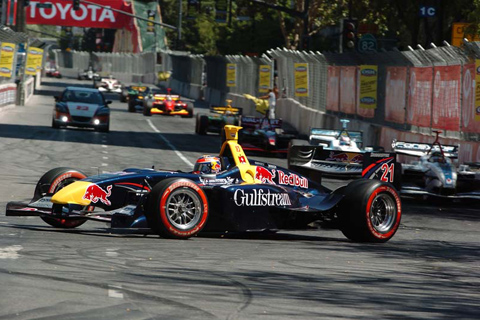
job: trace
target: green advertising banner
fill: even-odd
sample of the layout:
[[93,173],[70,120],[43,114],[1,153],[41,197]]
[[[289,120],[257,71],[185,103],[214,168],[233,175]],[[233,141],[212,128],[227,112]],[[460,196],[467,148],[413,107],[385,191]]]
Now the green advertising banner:
[[[144,52],[152,51],[166,50],[166,40],[164,28],[147,21],[135,19],[135,23],[138,27],[140,40],[141,40],[142,46]],[[148,19],[151,21],[162,22],[160,8],[157,2],[152,1],[147,3],[138,1],[132,1],[134,14],[143,18]]]

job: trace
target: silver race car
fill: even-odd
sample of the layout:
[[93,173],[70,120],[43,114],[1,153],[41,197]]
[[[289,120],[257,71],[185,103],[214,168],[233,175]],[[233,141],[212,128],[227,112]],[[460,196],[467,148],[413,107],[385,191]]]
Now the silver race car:
[[404,160],[401,166],[401,184],[400,193],[405,196],[419,197],[430,196],[445,198],[460,199],[473,199],[480,200],[480,163],[471,163],[456,165],[456,160],[458,157],[458,146],[454,145],[443,145],[438,141],[440,131],[434,131],[436,134],[436,139],[432,144],[400,141],[393,140],[392,147],[397,154],[415,157],[416,160],[406,163]]

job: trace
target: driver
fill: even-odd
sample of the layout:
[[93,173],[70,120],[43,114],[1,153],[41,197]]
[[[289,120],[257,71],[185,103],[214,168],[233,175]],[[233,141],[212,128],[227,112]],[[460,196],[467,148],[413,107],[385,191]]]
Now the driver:
[[194,166],[193,173],[202,174],[206,174],[219,173],[221,170],[221,162],[219,157],[208,155],[204,155],[197,160]]
[[341,136],[340,139],[339,145],[342,146],[350,146],[351,144],[351,140],[350,138],[345,136]]
[[430,162],[439,163],[445,163],[445,159],[441,152],[433,152],[430,159],[432,161]]

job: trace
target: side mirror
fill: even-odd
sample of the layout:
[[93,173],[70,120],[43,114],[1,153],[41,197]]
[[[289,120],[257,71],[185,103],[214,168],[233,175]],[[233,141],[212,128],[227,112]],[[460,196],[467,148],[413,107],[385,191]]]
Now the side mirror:
[[107,105],[111,104],[113,102],[110,100],[108,100],[104,103]]
[[60,96],[54,96],[54,98],[56,102],[60,101]]

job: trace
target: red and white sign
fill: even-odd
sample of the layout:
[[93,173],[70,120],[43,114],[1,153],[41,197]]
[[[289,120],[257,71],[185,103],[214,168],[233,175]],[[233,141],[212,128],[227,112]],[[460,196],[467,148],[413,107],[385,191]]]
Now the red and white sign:
[[386,85],[385,100],[385,120],[403,124],[405,121],[406,97],[407,79],[407,67],[387,67]]
[[480,122],[475,119],[476,114],[480,114],[480,110],[476,110],[475,102],[476,98],[475,93],[475,64],[469,64],[463,66],[463,76],[462,99],[462,112],[461,116],[462,124],[462,131],[476,133],[480,133]]
[[[38,0],[36,1],[30,1],[30,5],[26,7],[26,14],[27,24],[35,24],[65,26],[87,27],[119,29],[131,26],[130,25],[131,18],[125,15],[113,11],[109,9],[96,6],[92,4],[80,3],[80,9],[75,11],[73,8],[73,1],[57,0]],[[92,2],[105,6],[130,13],[132,13],[132,5],[121,0],[88,0]],[[39,7],[39,3],[46,4],[51,4],[50,8]]]
[[407,123],[413,125],[424,127],[430,127],[432,107],[433,71],[431,67],[412,67],[410,70],[409,91],[409,95],[407,111]]
[[341,66],[340,69],[340,111],[349,114],[355,114],[356,106],[356,66]]
[[339,87],[340,81],[340,68],[335,66],[328,66],[327,87],[327,94],[326,109],[333,111],[339,111],[339,95],[340,91]]
[[292,173],[290,174],[285,174],[283,171],[279,170],[277,171],[278,175],[278,182],[279,184],[295,186],[295,187],[308,188],[308,181],[305,177],[301,177],[297,175]]
[[432,120],[432,128],[455,131],[459,131],[460,127],[460,99],[461,77],[461,65],[456,65],[454,66],[444,66],[434,67],[434,78],[433,97]]

